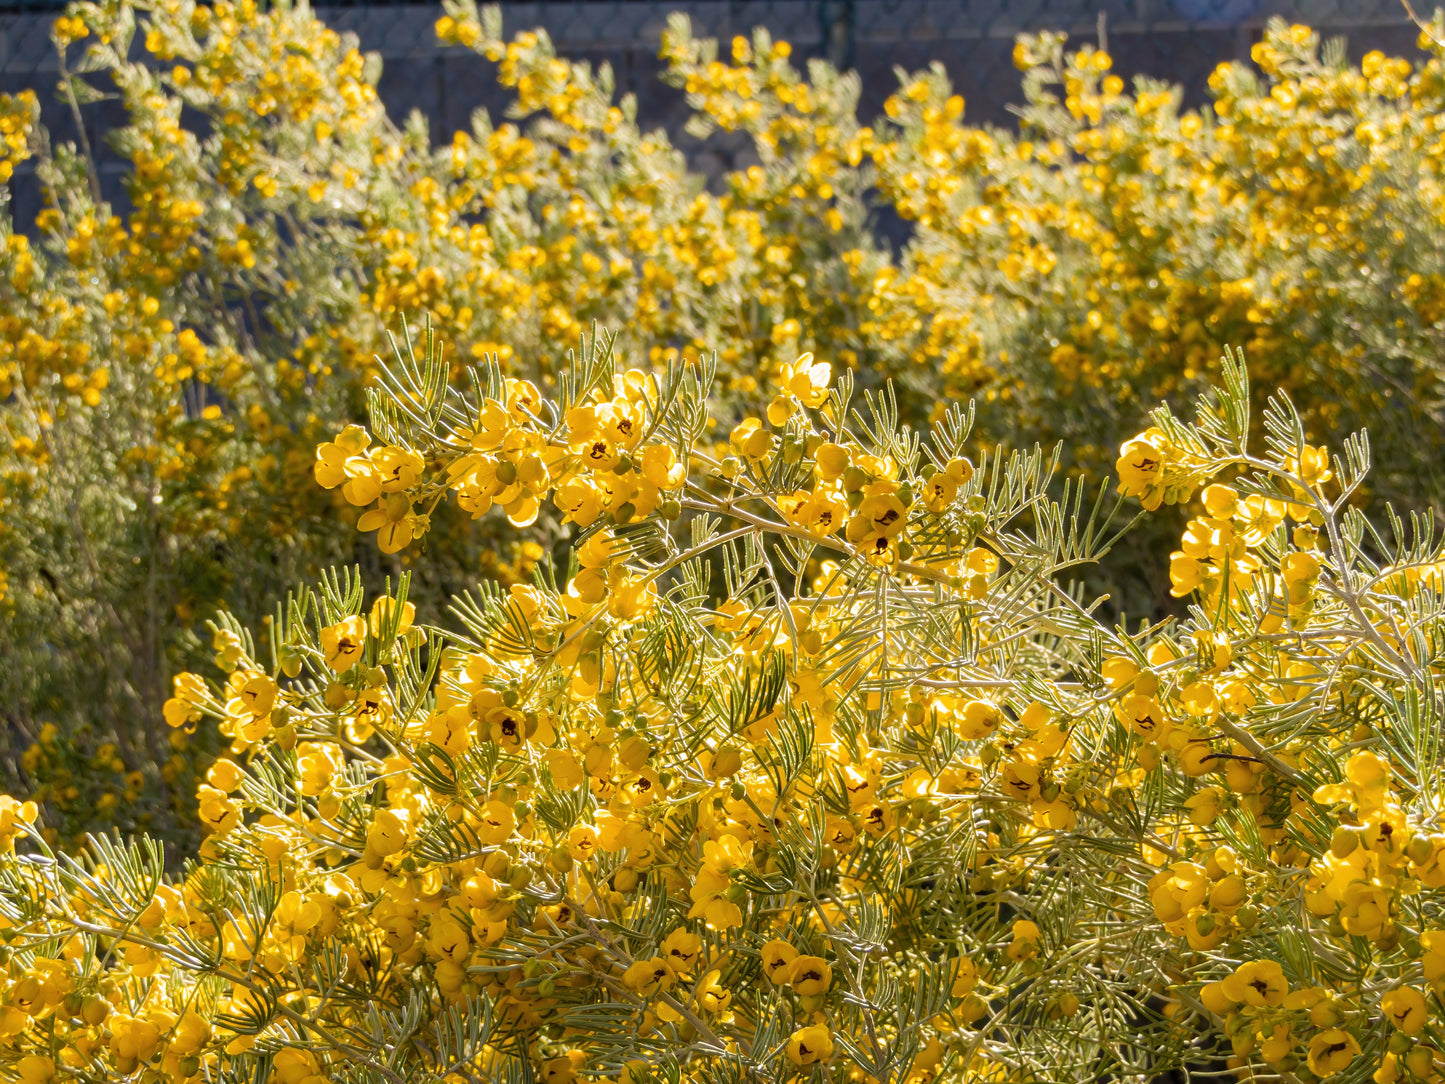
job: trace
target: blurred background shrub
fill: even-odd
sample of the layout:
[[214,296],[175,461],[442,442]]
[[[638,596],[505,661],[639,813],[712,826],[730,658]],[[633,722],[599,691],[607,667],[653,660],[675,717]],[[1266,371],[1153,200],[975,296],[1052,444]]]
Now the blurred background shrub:
[[[631,365],[717,350],[723,387],[740,413],[775,373],[805,352],[852,369],[865,387],[896,377],[929,403],[971,396],[994,403],[976,437],[981,448],[1067,441],[1066,471],[1104,475],[1119,432],[1133,432],[1160,397],[1189,397],[1206,384],[1225,345],[1243,347],[1261,392],[1287,387],[1317,440],[1366,424],[1376,441],[1375,493],[1442,506],[1441,334],[1445,315],[1443,65],[1429,33],[1420,65],[1371,52],[1357,65],[1305,28],[1274,24],[1247,64],[1228,62],[1209,78],[1210,107],[1183,110],[1181,89],[1143,79],[1127,87],[1105,52],[1048,34],[1020,38],[1014,54],[1027,99],[1016,130],[974,125],[940,68],[905,75],[877,118],[859,118],[860,81],[818,59],[801,66],[764,33],[716,44],[674,18],[660,44],[666,79],[692,108],[689,133],[745,132],[757,163],[713,178],[693,169],[664,131],[644,131],[609,70],[559,58],[544,34],[502,37],[499,15],[455,2],[437,22],[439,37],[485,56],[516,100],[504,117],[479,111],[466,131],[432,132],[418,114],[400,123],[377,100],[378,62],[299,5],[107,2],[74,5],[55,25],[64,100],[81,115],[103,103],[116,120],[103,135],[128,164],[124,207],[102,200],[93,146],[52,145],[28,93],[0,102],[0,175],[29,160],[44,188],[46,206],[33,221],[0,220],[0,692],[5,785],[44,798],[62,837],[114,823],[191,843],[191,797],[219,739],[170,730],[160,716],[173,674],[220,650],[205,625],[219,607],[254,625],[284,586],[335,562],[357,562],[373,588],[410,566],[412,553],[380,554],[370,538],[334,529],[343,498],[314,484],[311,449],[357,415],[389,335],[428,316],[462,361],[494,356],[508,374],[542,382],[594,320],[624,330],[617,347]],[[428,621],[444,598],[482,577],[524,578],[562,535],[549,519],[515,530],[499,516],[432,531],[411,595]],[[1119,614],[1156,617],[1170,612],[1169,583],[1147,580],[1139,547],[1167,547],[1179,528],[1162,516],[1092,575]]]

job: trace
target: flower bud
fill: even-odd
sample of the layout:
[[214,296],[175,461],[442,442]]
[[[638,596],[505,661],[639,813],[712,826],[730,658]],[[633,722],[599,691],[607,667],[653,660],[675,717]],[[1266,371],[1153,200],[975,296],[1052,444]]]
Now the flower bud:
[[1335,858],[1343,859],[1349,856],[1357,847],[1360,841],[1360,829],[1345,825],[1340,825],[1334,829],[1331,839],[1330,850]]
[[483,862],[483,871],[489,876],[496,880],[506,880],[510,877],[511,867],[510,857],[503,851],[494,851],[486,856]]
[[1428,864],[1435,852],[1435,842],[1430,836],[1418,835],[1412,838],[1406,848],[1406,852],[1412,862],[1417,865],[1422,866]]

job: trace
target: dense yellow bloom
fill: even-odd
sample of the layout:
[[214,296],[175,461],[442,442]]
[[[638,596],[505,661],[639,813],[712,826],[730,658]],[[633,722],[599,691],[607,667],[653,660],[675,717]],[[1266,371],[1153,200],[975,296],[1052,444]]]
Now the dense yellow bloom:
[[[854,84],[759,34],[720,54],[673,22],[663,60],[702,124],[746,132],[760,161],[702,187],[664,136],[642,132],[602,74],[462,3],[449,7],[437,33],[490,58],[529,124],[479,122],[433,147],[386,121],[370,61],[306,9],[225,2],[148,8],[131,38],[131,8],[76,7],[54,29],[121,98],[133,209],[116,216],[64,176],[31,241],[16,229],[0,248],[4,636],[32,662],[56,651],[43,615],[93,599],[97,712],[148,716],[134,732],[43,723],[20,764],[40,785],[36,802],[0,799],[0,1074],[37,1084],[76,1074],[187,1083],[265,1066],[278,1084],[316,1084],[348,1075],[566,1081],[725,1071],[862,1081],[897,1063],[900,1080],[1093,1078],[1092,1055],[1183,1057],[1201,1032],[1230,1044],[1236,1071],[1426,1079],[1437,1071],[1426,1028],[1445,970],[1445,839],[1438,818],[1439,544],[1363,526],[1357,458],[1310,442],[1370,413],[1382,441],[1429,463],[1439,427],[1414,425],[1439,388],[1434,356],[1445,299],[1438,250],[1441,60],[1325,64],[1309,31],[1275,26],[1254,54],[1261,78],[1229,64],[1212,77],[1213,112],[1183,112],[1168,88],[1123,86],[1106,54],[1045,35],[1018,43],[1031,97],[1019,135],[974,127],[940,72],[907,76],[874,127],[859,125]],[[1115,463],[1117,492],[1152,511],[1180,504],[1182,529],[1160,517],[1108,572],[1151,576],[1142,626],[1133,598],[1094,599],[1074,578],[1113,533],[1051,499],[1046,457],[982,454],[997,434],[1017,447],[1062,431],[1068,471]],[[85,861],[56,860],[52,810],[83,820],[143,815],[162,790],[207,837],[164,876],[147,850],[97,842]],[[1142,413],[1160,394],[1200,387],[1224,345],[1244,345],[1265,389],[1301,391],[1302,420],[1274,407],[1262,451],[1250,443],[1241,370],[1191,420]],[[333,575],[249,630],[228,612],[205,637],[185,630],[227,598],[234,613],[267,613],[271,554],[315,565],[352,547],[354,526],[393,584]],[[0,101],[0,173],[45,148],[27,97]],[[847,369],[866,363],[909,390],[886,398],[838,414]],[[874,198],[911,221],[915,240],[894,255],[865,227]],[[385,331],[424,309],[449,349],[400,327],[398,363],[376,367]],[[53,570],[76,520],[102,553]],[[583,339],[564,369],[559,349],[599,316],[625,330]],[[1167,1009],[1138,1027],[1115,1008],[1149,998]],[[217,551],[254,570],[212,583]],[[1408,492],[1409,468],[1386,467],[1378,488]],[[207,140],[181,126],[182,105],[206,118]],[[979,434],[952,400],[978,394]],[[232,310],[254,298],[271,331]],[[371,425],[352,423],[366,388]]]
[[[289,570],[250,557],[284,548],[309,575],[335,557],[326,510],[344,502],[403,569],[425,543],[449,566],[522,583],[562,529],[682,513],[685,485],[714,467],[655,442],[632,461],[667,366],[714,352],[726,423],[769,421],[738,442],[739,469],[804,451],[814,471],[788,479],[798,501],[778,514],[820,540],[836,540],[845,521],[879,569],[911,561],[879,518],[921,506],[963,533],[969,461],[998,439],[1017,448],[1065,434],[1064,470],[1102,468],[1159,395],[1199,390],[1226,345],[1243,347],[1260,377],[1256,407],[1278,386],[1291,390],[1315,435],[1374,420],[1377,493],[1405,495],[1441,450],[1433,419],[1445,280],[1431,232],[1440,219],[1439,56],[1329,64],[1311,32],[1271,27],[1249,65],[1223,64],[1209,79],[1212,110],[1183,109],[1177,88],[1124,85],[1107,53],[1046,34],[1019,40],[1028,100],[1018,133],[978,126],[942,75],[909,72],[871,125],[858,116],[856,88],[825,65],[795,66],[784,43],[747,35],[720,49],[673,22],[661,41],[665,80],[687,97],[695,129],[723,128],[748,138],[758,159],[705,184],[665,135],[643,130],[600,73],[462,3],[436,21],[442,39],[491,59],[520,116],[414,139],[381,108],[374,62],[311,11],[232,4],[82,5],[55,21],[53,38],[124,114],[128,210],[96,205],[83,169],[55,169],[32,94],[0,101],[0,175],[32,156],[56,192],[34,223],[12,223],[0,252],[8,306],[0,325],[0,394],[6,413],[0,476],[7,651],[36,659],[67,739],[29,754],[38,768],[68,774],[45,798],[75,829],[93,813],[148,818],[130,795],[167,793],[161,820],[175,822],[197,769],[215,752],[188,711],[159,716],[169,672],[198,663],[191,636],[163,637],[157,614],[200,627],[216,601],[247,617]],[[437,437],[470,445],[455,503],[399,502],[434,450],[343,433],[395,332],[425,311],[461,361],[492,358],[503,371],[493,399]],[[780,428],[828,409],[829,376],[864,365],[921,392],[902,401],[916,432],[972,394],[984,405],[975,435],[944,449],[907,496],[858,492],[890,479],[819,430],[829,454],[792,444]],[[1278,583],[1278,554],[1247,554],[1286,517],[1307,523],[1314,503],[1288,488],[1238,497],[1251,511],[1214,508],[1170,569],[1176,596],[1254,593],[1258,623],[1276,633],[1308,618],[1307,579]],[[598,318],[622,325],[617,345],[652,381],[565,404],[597,424],[565,449],[519,439],[579,333]],[[1150,505],[1186,502],[1198,487],[1191,448],[1174,446],[1153,427],[1128,442],[1118,483]],[[105,627],[55,665],[42,650],[67,599],[105,593]],[[1124,612],[1154,611],[1162,601],[1134,575],[1160,535],[1120,544],[1109,592]],[[1292,486],[1320,487],[1341,469],[1314,443],[1285,454]],[[73,523],[71,466],[96,480],[108,512]],[[880,206],[909,221],[913,239],[896,254],[867,228]],[[150,530],[120,539],[89,526],[145,508]],[[103,683],[160,664],[121,699]],[[420,579],[415,600],[430,619],[446,602]],[[46,577],[94,579],[73,593],[51,591]],[[118,738],[119,773],[95,751]],[[553,485],[574,455],[590,468]],[[971,590],[994,573],[968,567]],[[432,410],[413,395],[401,416]],[[181,115],[204,117],[204,140]]]

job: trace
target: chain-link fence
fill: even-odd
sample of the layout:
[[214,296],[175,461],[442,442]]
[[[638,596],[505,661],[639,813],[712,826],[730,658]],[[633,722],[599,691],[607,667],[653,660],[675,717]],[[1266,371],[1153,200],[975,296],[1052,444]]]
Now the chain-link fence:
[[[544,26],[563,52],[611,62],[623,90],[637,94],[642,115],[666,122],[679,112],[678,96],[657,82],[657,44],[669,11],[686,11],[697,33],[726,39],[760,25],[793,44],[799,55],[824,57],[859,72],[865,89],[861,110],[871,116],[895,86],[894,68],[918,69],[940,60],[968,104],[968,116],[980,122],[1006,123],[1020,83],[1011,61],[1013,39],[1020,32],[1059,28],[1077,39],[1095,40],[1102,31],[1122,74],[1144,73],[1182,83],[1197,101],[1210,69],[1223,60],[1245,56],[1270,17],[1279,16],[1347,37],[1354,51],[1414,52],[1416,32],[1400,0],[1075,0],[655,0],[546,0],[502,5],[507,30]],[[485,73],[458,71],[425,41],[431,21],[412,8],[335,9],[332,21],[355,27],[365,43],[371,28],[387,27],[373,39],[383,52],[431,63],[439,97],[423,112],[463,122]],[[411,37],[420,23],[421,39]]]
[[[697,34],[727,39],[761,26],[794,46],[796,57],[821,56],[860,73],[864,90],[859,112],[871,119],[896,85],[895,68],[915,70],[940,60],[967,103],[967,115],[973,122],[1007,124],[1019,94],[1019,77],[1011,62],[1013,38],[1022,31],[1065,30],[1076,40],[1097,41],[1102,35],[1121,75],[1146,74],[1183,84],[1189,104],[1201,102],[1208,73],[1223,60],[1245,57],[1271,17],[1280,16],[1347,39],[1352,56],[1376,48],[1392,54],[1416,55],[1416,31],[1401,0],[1028,0],[535,0],[501,4],[506,32],[544,27],[563,54],[611,64],[621,93],[635,94],[642,123],[666,127],[709,174],[731,167],[749,152],[740,141],[714,138],[704,147],[680,134],[688,112],[681,93],[661,83],[658,46],[669,12],[686,12]],[[379,53],[384,63],[379,92],[394,117],[421,111],[439,140],[467,124],[479,105],[499,114],[509,99],[494,79],[494,67],[468,51],[438,47],[433,28],[440,8],[432,3],[373,3],[332,0],[315,8],[332,28],[357,34],[362,49]],[[75,124],[55,95],[56,63],[48,32],[60,0],[0,0],[0,90],[36,89],[56,140],[75,139]],[[103,107],[89,109],[85,118],[93,146],[104,146],[103,130],[116,119]],[[16,219],[24,222],[37,195],[21,184],[16,193]],[[102,162],[108,175],[120,169],[120,162]]]

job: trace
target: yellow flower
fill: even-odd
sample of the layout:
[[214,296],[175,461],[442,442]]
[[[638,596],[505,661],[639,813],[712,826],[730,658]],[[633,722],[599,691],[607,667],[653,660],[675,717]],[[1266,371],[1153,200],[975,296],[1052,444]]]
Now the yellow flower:
[[814,956],[800,955],[793,962],[788,971],[788,981],[795,992],[803,996],[811,996],[826,992],[831,984],[831,969],[828,963],[819,957]]
[[477,833],[479,841],[485,845],[495,845],[504,842],[511,837],[516,828],[516,814],[512,805],[499,799],[492,799],[482,807]]
[[418,453],[409,449],[388,446],[374,450],[371,454],[371,460],[381,479],[381,489],[383,493],[402,493],[414,485],[424,469],[424,461]]
[[702,945],[702,940],[700,936],[684,929],[678,929],[671,932],[661,943],[662,957],[675,973],[681,974],[691,970],[698,960]]
[[183,1057],[197,1053],[209,1043],[212,1032],[210,1022],[193,1010],[187,1010],[177,1022],[169,1044],[169,1052]]
[[321,645],[327,666],[338,674],[349,670],[362,656],[366,639],[366,621],[359,616],[351,616],[321,630],[320,637]]
[[414,603],[408,601],[398,606],[396,600],[388,596],[381,596],[374,603],[370,612],[368,625],[372,637],[381,637],[384,625],[395,620],[395,635],[399,637],[404,636],[411,627],[415,618],[416,610]]
[[647,447],[641,456],[641,473],[649,483],[663,490],[671,490],[680,487],[686,479],[686,466],[678,460],[674,449],[668,445],[657,444]]
[[379,500],[377,507],[366,512],[358,519],[357,528],[362,531],[377,531],[378,546],[383,553],[395,553],[406,547],[415,538],[422,534],[421,521],[415,514],[410,501],[404,493],[393,492]]
[[1414,987],[1402,986],[1389,991],[1381,999],[1381,1010],[1394,1028],[1409,1036],[1418,1035],[1428,1023],[1429,1013],[1427,1004],[1424,994]]
[[1362,1052],[1358,1042],[1352,1035],[1338,1028],[1331,1028],[1317,1034],[1311,1041],[1308,1052],[1307,1061],[1310,1070],[1318,1077],[1325,1078],[1343,1071]]
[[1150,881],[1150,895],[1156,917],[1163,922],[1176,922],[1204,902],[1209,891],[1210,883],[1204,868],[1192,862],[1176,862]]
[[1002,721],[1003,716],[999,708],[995,705],[983,700],[969,700],[955,718],[958,735],[966,740],[978,740],[989,736],[996,730]]
[[1275,960],[1249,961],[1240,966],[1224,980],[1224,988],[1228,995],[1237,1002],[1254,1007],[1276,1007],[1282,1004],[1289,989],[1280,965]]
[[797,1030],[789,1038],[786,1045],[787,1056],[794,1065],[803,1067],[826,1061],[833,1055],[834,1043],[831,1032],[826,1024],[814,1024]]
[[1425,930],[1420,933],[1420,943],[1424,952],[1423,965],[1424,978],[1428,982],[1435,983],[1445,979],[1445,930]]
[[1012,940],[1005,950],[1005,954],[1011,961],[1021,961],[1037,955],[1041,933],[1037,924],[1028,920],[1016,920],[1011,927]]
[[956,962],[955,976],[951,988],[951,995],[955,998],[964,998],[973,992],[977,982],[977,970],[972,960],[966,957],[959,957]]
[[47,1084],[55,1078],[56,1071],[54,1063],[49,1056],[31,1054],[21,1058],[17,1067],[21,1084]]
[[1189,820],[1198,827],[1208,827],[1217,819],[1223,807],[1223,792],[1215,787],[1205,787],[1188,799],[1185,805],[1189,812]]
[[820,445],[815,454],[815,470],[822,481],[832,481],[841,477],[852,461],[849,447],[830,442]]
[[812,353],[804,353],[792,364],[783,364],[780,383],[784,391],[809,408],[818,408],[828,400],[828,389],[831,379],[831,365],[826,362],[814,362]]
[[238,699],[244,711],[253,716],[260,717],[270,713],[276,702],[279,689],[275,682],[266,674],[252,671],[243,675],[239,671],[236,676],[244,676],[244,681],[238,691]]
[[712,1014],[726,1013],[732,1002],[732,991],[721,984],[721,970],[714,969],[707,972],[698,986],[698,1002],[705,1011]]
[[907,509],[889,483],[880,483],[865,490],[865,496],[847,524],[847,537],[850,542],[867,544],[880,539],[891,539],[900,534],[907,525]]
[[798,952],[794,947],[785,941],[774,939],[764,944],[760,951],[764,974],[776,985],[783,985],[789,981],[792,965],[798,957]]
[[649,959],[636,961],[624,971],[623,980],[626,985],[640,996],[647,997],[666,990],[675,980],[675,973],[669,966],[667,961],[660,956]]
[[316,482],[328,490],[343,484],[350,476],[347,471],[347,461],[353,457],[363,455],[371,441],[364,427],[352,425],[346,427],[333,442],[323,443],[317,447],[314,471]]
[[1167,439],[1161,430],[1151,428],[1144,433],[1124,443],[1115,466],[1119,477],[1118,492],[1139,497],[1148,510],[1158,509],[1164,494],[1162,482],[1168,455]]
[[405,848],[407,841],[407,831],[406,822],[393,810],[383,809],[377,811],[367,831],[366,838],[367,849],[378,856],[384,857],[398,853]]
[[576,1048],[559,1057],[549,1059],[543,1064],[539,1079],[545,1084],[572,1084],[577,1078],[577,1071],[586,1061],[586,1053]]
[[1219,1016],[1226,1016],[1236,1008],[1239,1003],[1238,999],[1232,997],[1226,984],[1222,980],[1203,984],[1200,990],[1200,1001],[1211,1012]]

